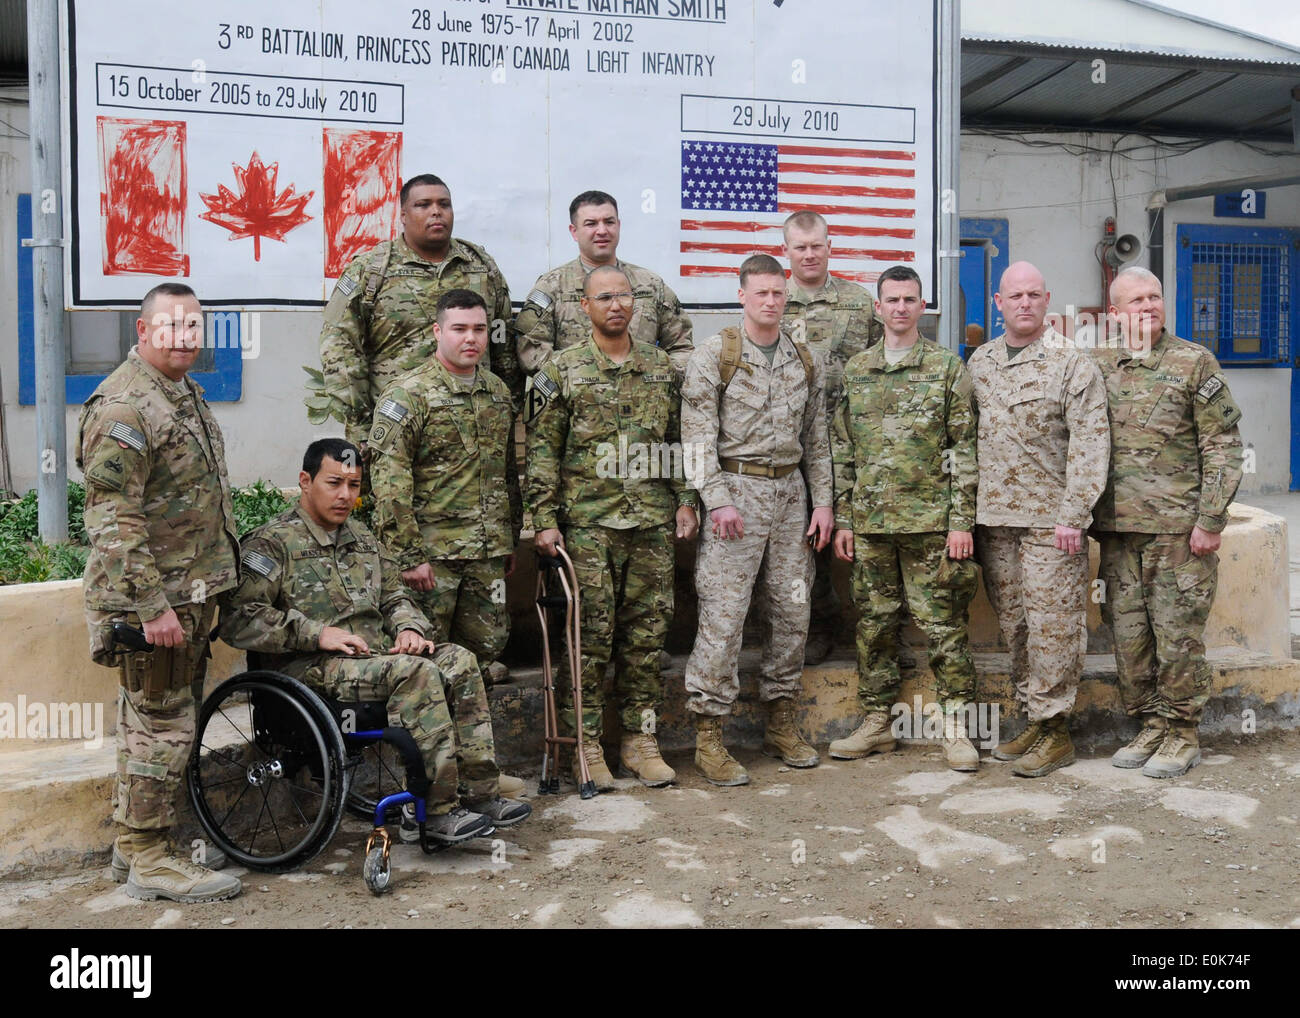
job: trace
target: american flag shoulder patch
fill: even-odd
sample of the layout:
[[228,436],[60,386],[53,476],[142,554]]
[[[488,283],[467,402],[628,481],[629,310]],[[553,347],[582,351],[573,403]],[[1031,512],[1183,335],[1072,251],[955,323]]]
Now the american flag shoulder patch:
[[129,446],[139,452],[144,451],[146,442],[144,434],[122,422],[113,422],[107,432],[107,436]]
[[546,293],[540,289],[535,288],[528,293],[525,302],[526,304],[530,303],[544,311],[552,305],[552,298]]
[[1198,394],[1203,400],[1207,401],[1211,399],[1223,388],[1224,384],[1223,380],[1217,377],[1212,376],[1201,385],[1198,390]]
[[274,569],[276,564],[274,560],[263,554],[252,550],[243,552],[241,559],[242,564],[252,571],[264,577],[269,577]]
[[541,394],[546,400],[552,398],[558,393],[558,388],[548,374],[543,371],[533,376],[533,385]]
[[382,401],[377,412],[395,423],[399,424],[408,416],[409,410],[390,398]]
[[357,284],[355,280],[345,275],[340,277],[336,285],[336,292],[348,297],[355,291]]

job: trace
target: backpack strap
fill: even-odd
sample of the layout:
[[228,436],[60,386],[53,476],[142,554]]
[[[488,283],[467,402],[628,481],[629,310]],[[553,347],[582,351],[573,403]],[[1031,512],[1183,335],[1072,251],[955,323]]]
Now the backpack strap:
[[807,387],[811,390],[814,377],[814,369],[811,351],[804,342],[792,338],[792,341],[804,368]]
[[742,359],[743,340],[739,329],[733,326],[724,328],[721,332],[722,345],[718,363],[721,389],[725,390],[728,386],[738,368],[742,368],[747,372],[752,373],[750,366],[744,363]]
[[368,265],[361,305],[362,313],[368,326],[372,318],[379,291],[388,274],[388,267],[391,260],[394,243],[391,241],[375,249]]

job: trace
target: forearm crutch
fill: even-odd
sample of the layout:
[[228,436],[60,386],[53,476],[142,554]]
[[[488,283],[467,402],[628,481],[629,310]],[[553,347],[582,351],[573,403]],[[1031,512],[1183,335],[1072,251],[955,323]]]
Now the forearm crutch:
[[[584,799],[595,797],[596,791],[584,753],[581,667],[580,598],[576,574],[571,560],[562,546],[557,545],[555,557],[538,552],[536,600],[543,645],[543,680],[545,731],[545,747],[538,795],[559,794],[560,746],[573,745],[578,763],[580,796]],[[548,610],[552,608],[564,608],[564,632],[570,673],[576,737],[560,736],[549,639]]]

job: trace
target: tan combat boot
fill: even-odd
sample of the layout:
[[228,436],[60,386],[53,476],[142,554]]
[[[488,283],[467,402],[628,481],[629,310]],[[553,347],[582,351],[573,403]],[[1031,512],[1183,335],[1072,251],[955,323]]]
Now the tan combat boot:
[[1167,731],[1157,750],[1142,769],[1144,776],[1156,778],[1169,778],[1181,776],[1202,761],[1196,725],[1188,722],[1174,721],[1169,723]]
[[815,748],[804,740],[796,720],[793,698],[783,697],[767,702],[768,718],[762,750],[766,755],[778,757],[788,766],[799,768],[810,768],[819,765],[819,756]]
[[[137,850],[137,840],[152,833],[145,831],[135,831],[128,828],[127,832],[117,837],[113,844],[111,856],[111,878],[116,883],[125,883],[128,878],[131,863]],[[228,858],[222,849],[209,843],[205,848],[205,857],[202,865],[213,871],[222,870],[228,863]]]
[[[615,788],[613,776],[605,762],[599,737],[588,736],[583,739],[583,752],[591,778],[598,792],[611,791]],[[572,771],[575,783],[581,784],[581,776],[577,758],[575,753]]]
[[217,873],[169,853],[166,831],[135,832],[133,839],[135,851],[125,888],[127,895],[142,900],[166,899],[186,903],[226,900],[237,896],[242,890],[242,883],[235,877]]
[[1000,761],[1014,761],[1029,751],[1042,733],[1043,722],[1029,721],[1020,735],[1013,739],[998,744],[992,752],[993,757]]
[[889,713],[881,711],[868,713],[855,731],[847,738],[831,741],[828,754],[835,759],[859,759],[874,753],[890,752],[896,748],[896,741],[891,731]]
[[1069,733],[1067,716],[1057,715],[1041,723],[1041,734],[1032,747],[1017,760],[1011,769],[1015,775],[1027,777],[1041,777],[1059,768],[1075,763],[1075,750]]
[[498,779],[498,795],[503,798],[510,799],[516,799],[525,792],[525,782],[519,778],[501,772]]
[[696,718],[697,736],[695,764],[707,780],[714,785],[726,786],[744,785],[749,783],[749,777],[744,767],[731,756],[723,745],[722,736],[723,718],[701,715]]
[[947,764],[953,771],[970,772],[978,770],[979,762],[979,753],[968,737],[965,713],[961,712],[946,712],[944,720],[943,747]]
[[1115,752],[1112,757],[1112,765],[1119,768],[1129,769],[1141,767],[1156,753],[1164,739],[1168,728],[1168,722],[1164,717],[1157,715],[1144,715],[1143,726],[1135,738]]
[[632,776],[648,787],[663,787],[675,781],[675,772],[663,761],[655,737],[647,733],[626,733],[622,735],[619,757],[621,766]]

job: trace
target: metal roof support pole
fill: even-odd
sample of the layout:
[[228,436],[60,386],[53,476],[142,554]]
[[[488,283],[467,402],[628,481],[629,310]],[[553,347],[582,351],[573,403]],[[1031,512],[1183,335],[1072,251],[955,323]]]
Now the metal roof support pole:
[[939,275],[940,343],[955,352],[961,341],[959,272],[960,242],[958,190],[960,158],[960,0],[939,0],[937,25],[939,73],[938,108],[938,178],[937,212]]
[[39,535],[46,544],[68,540],[66,407],[62,213],[59,9],[64,6],[43,0],[27,0],[33,236],[23,242],[33,250],[34,330],[36,369],[36,432],[37,438]]

